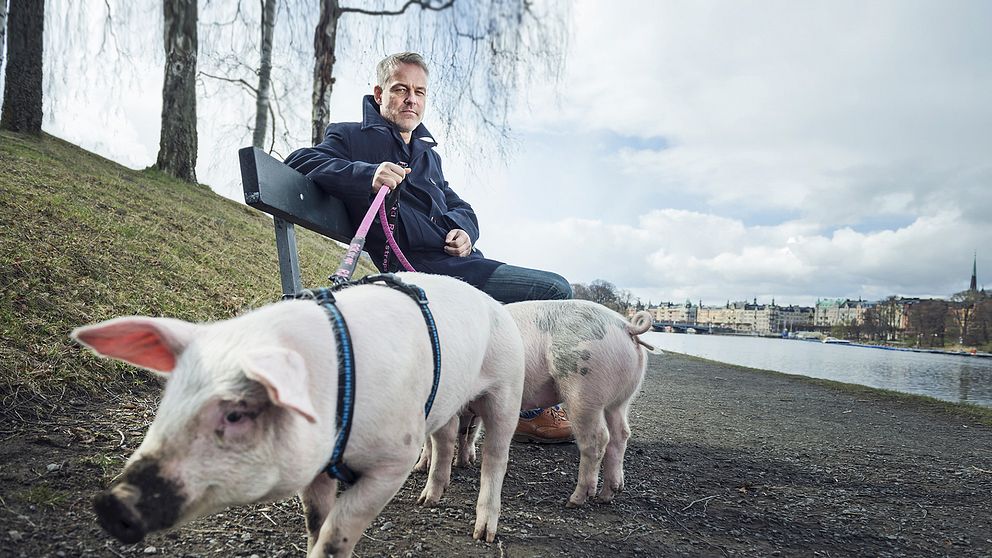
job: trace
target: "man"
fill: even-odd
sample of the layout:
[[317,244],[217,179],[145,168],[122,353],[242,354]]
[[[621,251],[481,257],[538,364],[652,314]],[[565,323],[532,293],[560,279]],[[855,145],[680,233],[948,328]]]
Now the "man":
[[[377,65],[377,81],[372,94],[364,97],[362,122],[332,124],[327,128],[324,139],[318,146],[298,150],[290,154],[285,162],[343,201],[353,223],[358,223],[368,210],[376,192],[383,187],[399,192],[395,235],[397,243],[413,267],[418,271],[458,277],[482,290],[500,302],[572,298],[572,291],[568,282],[558,274],[515,266],[486,258],[474,246],[479,237],[479,225],[473,209],[450,188],[442,173],[440,157],[433,149],[437,144],[422,123],[428,92],[428,68],[420,54],[405,52],[386,57]],[[547,443],[570,441],[572,437],[570,425],[560,408],[523,411],[515,439]],[[389,254],[384,234],[380,227],[371,227],[364,246],[381,272],[400,270],[397,260]]]

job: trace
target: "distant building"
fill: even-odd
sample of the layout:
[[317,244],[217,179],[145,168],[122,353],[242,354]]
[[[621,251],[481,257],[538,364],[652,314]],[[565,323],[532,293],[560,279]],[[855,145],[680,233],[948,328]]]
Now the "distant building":
[[728,301],[725,306],[713,306],[693,305],[689,300],[681,304],[665,303],[649,309],[657,322],[698,325],[704,328],[715,328],[728,329],[734,332],[765,335],[811,328],[813,324],[814,308],[794,306],[782,307],[776,306],[773,300],[771,304],[758,304],[756,300],[752,303],[741,301],[732,303]]
[[791,305],[787,307],[777,307],[777,322],[774,329],[776,331],[802,331],[811,329],[814,324],[815,318],[815,312],[814,308]]
[[818,300],[815,310],[814,325],[819,328],[828,328],[836,326],[846,326],[864,323],[865,312],[871,307],[871,303],[862,300],[854,301],[847,299],[828,299]]
[[688,301],[682,304],[665,303],[649,310],[653,313],[655,322],[667,322],[683,324],[694,324],[697,320],[697,308]]

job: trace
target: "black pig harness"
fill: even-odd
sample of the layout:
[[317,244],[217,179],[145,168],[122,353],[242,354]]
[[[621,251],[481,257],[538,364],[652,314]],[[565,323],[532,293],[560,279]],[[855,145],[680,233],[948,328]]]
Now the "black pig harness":
[[418,304],[427,327],[432,347],[434,368],[432,388],[424,407],[425,420],[429,416],[439,384],[441,367],[441,355],[437,328],[424,291],[416,285],[405,283],[392,274],[377,274],[366,276],[356,281],[338,283],[334,287],[304,290],[293,298],[313,300],[321,306],[327,314],[333,330],[336,342],[338,366],[338,385],[336,423],[338,432],[330,461],[324,470],[330,476],[351,485],[361,476],[343,463],[343,456],[350,433],[353,418],[356,383],[354,354],[351,339],[345,319],[335,304],[334,292],[352,286],[368,284],[380,284],[404,293]]

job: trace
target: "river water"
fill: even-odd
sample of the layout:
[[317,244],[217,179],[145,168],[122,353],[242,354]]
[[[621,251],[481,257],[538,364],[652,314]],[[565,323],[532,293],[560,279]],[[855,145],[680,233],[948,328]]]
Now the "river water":
[[953,402],[963,402],[992,407],[992,358],[895,351],[864,347],[795,340],[756,337],[649,332],[641,336],[645,341],[667,351],[695,356],[721,362],[855,384],[932,397]]

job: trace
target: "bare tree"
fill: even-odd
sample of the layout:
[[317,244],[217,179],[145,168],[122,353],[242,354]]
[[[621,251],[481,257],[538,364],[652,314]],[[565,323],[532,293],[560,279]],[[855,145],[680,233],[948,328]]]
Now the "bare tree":
[[573,291],[573,298],[577,299],[586,300],[592,300],[592,294],[587,284],[581,283],[575,283],[570,285]]
[[[199,98],[205,105],[216,104],[235,109],[230,119],[206,121],[207,127],[218,127],[226,140],[240,146],[246,141],[271,153],[299,145],[299,122],[309,120],[309,103],[293,103],[291,94],[306,87],[303,73],[299,71],[310,59],[311,43],[307,41],[305,51],[297,39],[312,28],[312,13],[306,12],[306,3],[294,0],[260,0],[257,4],[236,3],[233,13],[230,4],[205,4],[200,14],[200,55],[198,59]],[[252,110],[249,116],[246,111],[245,94],[249,96]],[[305,117],[300,112],[303,108],[308,112]],[[219,149],[214,156],[222,156]]]
[[974,344],[974,315],[980,303],[986,298],[982,292],[975,290],[969,290],[956,293],[950,297],[952,309],[950,313],[953,323],[954,329],[953,333],[957,334],[958,342],[965,344]]
[[333,72],[337,39],[338,22],[342,14],[338,0],[321,0],[320,5],[320,16],[315,30],[314,41],[314,59],[312,106],[312,123],[311,138],[314,145],[318,144],[323,138],[324,130],[327,126],[329,121],[330,99],[334,81]]
[[7,18],[7,11],[6,0],[0,0],[0,68],[3,68],[6,38]]
[[601,304],[622,314],[626,314],[632,307],[641,307],[641,303],[627,290],[620,290],[611,282],[597,278],[588,285],[582,284],[572,284],[573,298],[578,299],[589,300]]
[[6,71],[2,113],[0,117],[0,128],[17,132],[40,134],[43,115],[43,48],[45,0],[19,0],[12,3],[9,13],[8,58]]
[[270,98],[273,42],[277,4],[276,0],[264,0],[261,25],[260,59],[258,84],[256,99],[256,114],[252,145],[258,148],[262,148],[265,142],[267,123],[270,110]]
[[948,306],[947,301],[930,299],[921,301],[913,306],[910,312],[910,325],[917,338],[917,345],[923,347],[942,347],[945,341]]
[[976,305],[971,341],[976,346],[983,346],[987,352],[990,348],[990,336],[992,336],[992,297],[986,296]]
[[195,170],[197,154],[196,107],[196,68],[198,41],[197,26],[197,0],[173,0],[163,2],[164,40],[166,58],[163,91],[162,122],[157,167],[161,170],[188,182],[196,182]]

